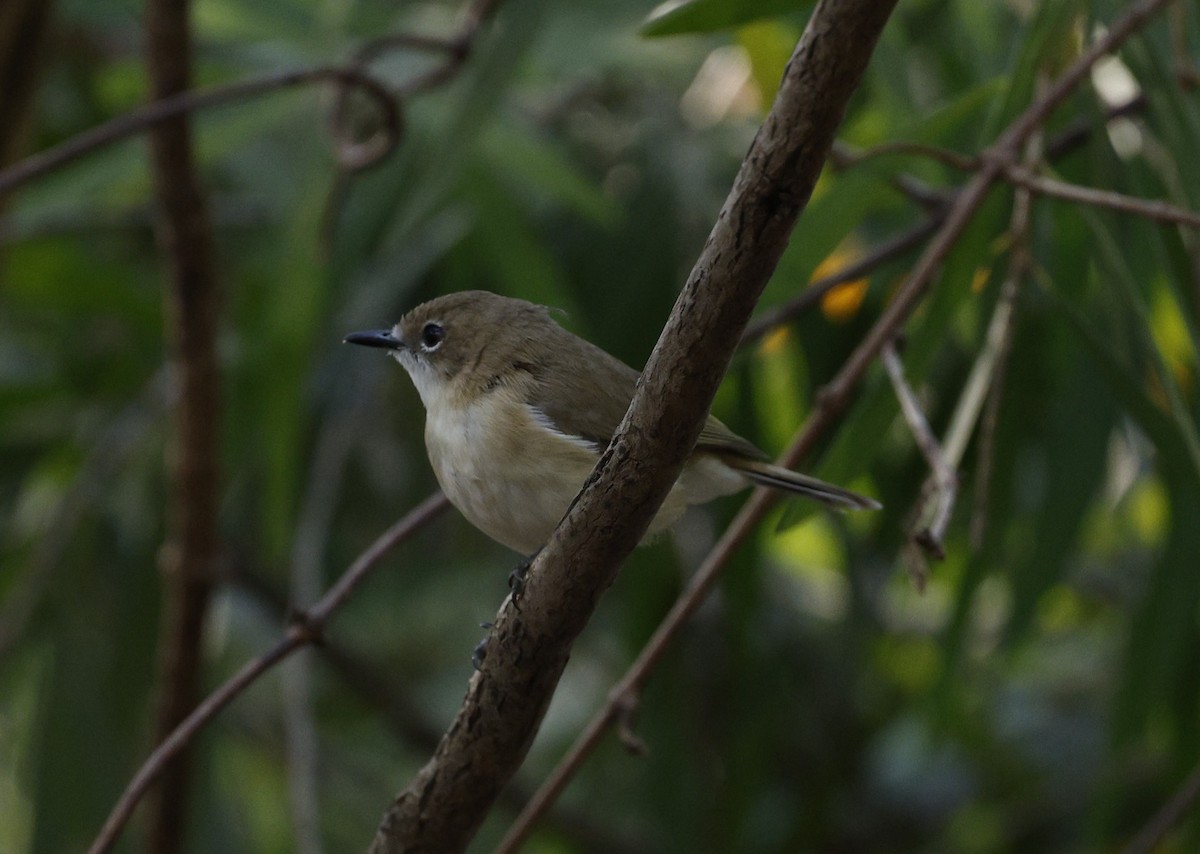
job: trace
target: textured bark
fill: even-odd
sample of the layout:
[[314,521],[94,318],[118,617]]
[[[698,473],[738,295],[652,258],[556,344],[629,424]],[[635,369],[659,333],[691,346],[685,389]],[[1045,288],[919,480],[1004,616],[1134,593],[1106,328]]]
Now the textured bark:
[[493,630],[482,667],[472,679],[461,709],[429,762],[387,810],[370,850],[380,852],[446,852],[464,850],[500,791],[523,760],[567,660],[570,648],[624,559],[636,545],[690,453],[749,315],[787,244],[794,222],[811,194],[848,101],[858,84],[895,0],[827,0],[818,5],[790,61],[774,105],[750,149],[717,222],[651,356],[628,414],[585,488],[533,566],[519,609],[506,602]]
[[[218,488],[219,378],[215,347],[218,306],[211,221],[196,169],[188,116],[180,116],[156,126],[151,135],[154,176],[159,207],[158,237],[170,273],[165,306],[174,395],[174,432],[168,453],[171,476],[170,530],[161,555],[164,598],[159,643],[156,743],[163,741],[197,703],[204,622],[211,591],[218,545],[217,520]],[[146,10],[147,62],[154,101],[188,89],[190,82],[191,41],[187,0],[149,0]],[[182,753],[166,768],[150,805],[147,850],[161,854],[181,850],[188,803],[188,754]]]

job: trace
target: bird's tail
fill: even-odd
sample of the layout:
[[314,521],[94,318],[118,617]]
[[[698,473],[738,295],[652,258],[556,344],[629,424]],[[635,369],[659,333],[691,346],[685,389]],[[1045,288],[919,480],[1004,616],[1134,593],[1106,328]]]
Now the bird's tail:
[[823,481],[767,462],[739,457],[732,458],[726,457],[725,462],[756,484],[809,497],[835,508],[861,510],[880,509],[882,505],[877,501]]

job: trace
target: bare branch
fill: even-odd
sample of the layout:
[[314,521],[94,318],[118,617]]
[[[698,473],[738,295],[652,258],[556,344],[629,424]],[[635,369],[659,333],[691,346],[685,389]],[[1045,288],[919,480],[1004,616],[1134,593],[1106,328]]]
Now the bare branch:
[[836,272],[813,281],[802,293],[792,300],[773,307],[754,319],[747,327],[742,337],[741,344],[745,345],[760,338],[773,328],[794,319],[820,302],[825,295],[840,285],[865,277],[878,268],[912,250],[937,230],[944,219],[944,214],[931,216],[915,226],[878,245],[873,249]]
[[[731,524],[624,677],[610,693],[608,702],[594,717],[512,827],[500,850],[513,852],[585,760],[614,721],[627,697],[637,694],[669,644],[712,587],[726,561],[772,503],[774,497],[765,490],[756,490]],[[892,303],[893,308],[885,313],[831,383],[780,462],[783,466],[793,467],[809,452],[846,409],[849,393],[860,382],[871,359],[909,316],[944,256],[982,202],[988,185],[999,178],[997,169],[984,163],[988,176],[977,175],[960,194],[948,218]],[[1072,90],[1063,81],[1077,85],[1093,62],[1113,49],[1170,0],[1145,0],[1119,21],[1107,35],[1084,53],[1044,95],[1010,126],[993,148],[1005,152],[1024,143],[1039,127],[1038,123]]]
[[[387,35],[369,42],[360,49],[351,67],[361,72],[384,53],[395,50],[411,50],[445,54],[444,61],[431,69],[411,79],[397,89],[396,95],[401,98],[420,93],[448,82],[458,75],[467,62],[483,24],[499,4],[500,0],[475,0],[466,8],[458,33],[448,39],[405,33]],[[319,244],[324,248],[329,247],[342,208],[348,196],[356,170],[343,167],[335,177],[327,196],[321,217]],[[347,123],[349,88],[340,87],[333,110],[333,121],[336,128],[343,129]]]
[[977,158],[937,146],[908,141],[892,141],[861,150],[852,149],[848,144],[840,143],[835,149],[838,156],[836,162],[839,167],[848,168],[876,158],[899,155],[920,157],[933,160],[957,170],[968,172],[978,169],[979,163]]
[[[730,559],[778,499],[777,493],[764,489],[756,489],[720,538],[629,669],[609,693],[607,703],[593,718],[514,822],[497,850],[497,854],[513,854],[531,833],[534,826],[546,813],[610,727],[628,716],[629,705],[641,692],[649,677],[679,632],[708,596]],[[781,460],[782,465],[793,465],[807,448],[797,439]]]
[[[383,667],[332,637],[326,636],[313,650],[318,661],[322,662],[336,679],[376,712],[382,722],[399,744],[409,749],[430,752],[436,747],[442,731],[421,708],[408,683],[391,667]],[[632,834],[619,831],[579,810],[558,805],[545,819],[548,826],[586,851],[601,854],[641,854],[653,850],[646,841]],[[243,590],[261,606],[269,618],[289,616],[288,594],[276,583],[240,560],[234,560],[229,575],[230,582]],[[499,804],[515,815],[528,801],[533,793],[532,783],[517,777],[501,794]]]
[[1200,228],[1200,214],[1160,200],[1146,200],[1111,191],[1085,187],[1057,180],[1037,174],[1025,167],[1012,165],[1005,168],[1004,177],[1013,184],[1038,194],[1089,205],[1111,209],[1166,223]]
[[[1004,283],[985,338],[985,345],[977,360],[961,400],[974,400],[972,389],[987,386],[986,399],[982,404],[984,410],[979,441],[978,462],[975,474],[974,503],[970,529],[970,542],[975,549],[982,547],[988,512],[988,496],[990,488],[996,434],[1004,385],[1004,379],[1013,337],[1016,314],[1016,302],[1027,268],[1023,270],[1012,270]],[[956,435],[952,427],[951,436]]]
[[441,492],[432,495],[394,524],[360,554],[339,579],[313,607],[295,616],[283,638],[268,652],[250,662],[197,706],[153,751],[127,786],[89,850],[91,854],[100,854],[111,850],[137,804],[161,773],[165,765],[176,755],[225,707],[260,676],[303,646],[319,641],[330,618],[349,598],[390,551],[409,538],[450,506]]
[[[346,419],[334,416],[325,421],[315,442],[307,490],[298,512],[290,559],[290,597],[293,608],[306,608],[321,596],[321,574],[347,460],[353,443]],[[284,753],[295,854],[321,854],[319,782],[320,778],[318,733],[311,684],[311,653],[302,652],[284,665],[281,682]]]
[[[160,555],[164,598],[158,643],[156,741],[164,739],[194,706],[199,692],[204,626],[215,578],[219,541],[217,522],[219,494],[220,376],[216,353],[219,300],[213,231],[204,190],[197,173],[189,120],[183,114],[157,124],[150,135],[153,174],[160,217],[156,231],[169,273],[166,316],[169,359],[174,387],[173,428],[168,454],[171,481],[168,536]],[[146,62],[152,97],[161,101],[190,88],[192,44],[188,2],[152,0],[146,4],[147,55]],[[159,787],[152,797],[146,847],[156,854],[172,854],[182,848],[190,791],[188,756],[182,752],[164,767]]]
[[1123,850],[1123,854],[1149,854],[1159,849],[1167,834],[1181,822],[1196,806],[1200,799],[1200,766],[1197,766],[1190,774],[1173,796],[1151,819],[1147,824]]
[[0,172],[0,197],[35,179],[39,178],[101,148],[136,135],[159,124],[189,113],[254,97],[276,91],[324,82],[333,82],[359,89],[369,96],[379,110],[381,130],[377,137],[360,143],[345,143],[339,147],[339,159],[357,169],[363,169],[377,162],[393,148],[402,131],[402,117],[399,107],[385,87],[375,79],[352,68],[332,66],[284,72],[202,91],[186,91],[161,98],[76,136],[55,147],[30,156]]
[[903,415],[916,443],[932,472],[934,504],[928,524],[923,523],[924,513],[918,516],[918,529],[913,532],[911,541],[919,550],[909,564],[914,582],[919,590],[924,590],[929,574],[927,565],[921,557],[921,551],[939,560],[944,557],[943,541],[957,493],[958,478],[955,466],[947,460],[923,413],[914,393],[905,378],[903,366],[894,343],[888,342],[881,354],[882,362],[894,388]]
[[859,82],[893,3],[876,0],[844,0],[819,3],[788,65],[779,94],[747,156],[717,222],[641,378],[631,407],[585,488],[531,568],[519,610],[508,602],[496,620],[481,669],[472,679],[462,707],[431,760],[388,809],[371,850],[461,850],[472,837],[499,792],[522,761],[567,660],[569,650],[622,561],[639,540],[690,453],[748,317],[784,249],[796,217],[810,195],[848,101]]
[[1095,62],[1118,46],[1172,0],[1142,0],[1072,63],[1036,101],[1009,126],[997,141],[981,155],[982,164],[956,198],[947,219],[881,317],[832,382],[826,386],[808,423],[812,430],[822,430],[848,406],[851,393],[886,342],[893,337],[930,286],[938,268],[1008,164],[1014,162],[1021,147],[1051,113],[1084,79]]
[[31,124],[43,63],[43,57],[52,32],[53,0],[11,0],[0,5],[0,86],[0,92],[5,93],[0,100],[0,167],[15,160],[30,137]]
[[[969,535],[973,548],[981,549],[987,523],[996,434],[1004,390],[1004,381],[1014,333],[1017,298],[1032,265],[1032,255],[1030,251],[1033,195],[1027,188],[1019,187],[1014,191],[1014,201],[1008,230],[1010,246],[1008,272],[986,334],[984,346],[974,366],[959,404],[974,398],[973,384],[986,385],[987,390],[978,445],[978,462],[974,487],[974,502]],[[949,434],[957,445],[955,465],[959,464],[966,445],[966,434],[973,428],[966,428],[957,410]],[[1033,134],[1026,146],[1023,163],[1027,169],[1035,166],[1043,157],[1042,134]]]

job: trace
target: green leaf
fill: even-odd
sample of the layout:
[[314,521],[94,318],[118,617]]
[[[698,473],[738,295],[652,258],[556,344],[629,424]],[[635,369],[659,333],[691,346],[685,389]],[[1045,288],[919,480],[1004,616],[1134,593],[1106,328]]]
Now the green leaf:
[[813,0],[720,0],[688,0],[682,3],[657,10],[646,20],[641,29],[642,36],[653,37],[697,33],[710,33],[765,19],[802,11],[813,5]]
[[493,174],[510,182],[512,194],[539,195],[604,228],[612,227],[620,214],[617,204],[602,188],[588,178],[562,153],[561,149],[538,137],[525,128],[512,125],[495,125],[483,140],[483,153],[488,159]]

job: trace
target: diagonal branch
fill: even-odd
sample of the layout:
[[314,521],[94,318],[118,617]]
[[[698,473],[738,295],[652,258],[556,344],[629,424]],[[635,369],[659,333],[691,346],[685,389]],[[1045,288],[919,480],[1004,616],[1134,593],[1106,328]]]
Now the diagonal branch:
[[865,277],[880,267],[914,249],[935,232],[944,221],[945,212],[932,214],[916,225],[879,244],[861,257],[832,273],[811,282],[807,288],[795,298],[768,309],[749,323],[740,341],[743,345],[759,339],[772,329],[796,318],[820,302],[825,295],[840,285]]
[[1017,118],[991,146],[980,155],[981,166],[956,197],[945,223],[926,249],[876,324],[852,354],[839,374],[823,389],[816,408],[808,421],[809,430],[823,432],[848,406],[851,393],[888,340],[894,336],[931,285],[937,270],[982,203],[991,187],[1002,178],[1005,168],[1015,162],[1023,145],[1045,120],[1082,82],[1095,62],[1115,49],[1172,0],[1141,0],[1071,64],[1029,108]]
[[784,250],[797,217],[809,197],[850,97],[857,87],[894,2],[872,0],[819,3],[787,67],[779,94],[745,159],[719,218],[650,358],[628,413],[581,494],[533,565],[518,609],[511,601],[503,607],[491,635],[482,668],[472,679],[464,703],[432,758],[386,812],[371,850],[379,852],[421,850],[456,851],[464,848],[523,759],[565,665],[571,647],[624,558],[639,541],[693,447],[716,390],[757,299]]
[[1127,845],[1123,850],[1123,854],[1149,854],[1160,849],[1168,834],[1182,822],[1195,808],[1200,799],[1200,766],[1196,766],[1173,795]]
[[299,649],[319,641],[330,618],[350,597],[387,554],[422,528],[450,505],[441,492],[431,495],[382,534],[355,559],[339,579],[315,605],[293,617],[291,626],[272,649],[246,664],[232,677],[202,701],[155,749],[130,781],[89,850],[90,854],[102,854],[111,850],[134,809],[171,759],[178,755],[204,726],[264,673]]
[[1025,167],[1013,164],[1005,170],[1005,179],[1021,188],[1042,195],[1078,203],[1107,208],[1143,217],[1155,221],[1200,228],[1200,214],[1161,200],[1148,200],[1111,191],[1077,185],[1040,175]]
[[[611,692],[605,706],[599,710],[516,822],[501,846],[501,851],[513,852],[598,743],[608,728],[617,722],[630,697],[640,691],[664,651],[713,586],[729,558],[753,525],[759,521],[773,502],[771,494],[757,489],[730,525],[638,657]],[[931,283],[935,271],[984,199],[988,185],[999,179],[999,168],[992,168],[986,180],[977,176],[958,195],[949,216],[894,299],[903,308],[886,311],[819,398],[818,404],[779,463],[790,468],[799,463],[841,416],[848,404],[849,393],[860,383],[871,360],[898,331]],[[996,152],[1016,151],[1039,127],[1039,123],[1082,80],[1091,64],[1131,35],[1170,0],[1145,0],[1118,22],[1102,40],[1093,45],[1041,97],[1006,130],[984,160],[1000,166]]]
[[912,389],[905,378],[903,365],[894,342],[888,342],[881,354],[881,360],[892,384],[903,415],[916,444],[931,470],[933,510],[927,514],[917,514],[917,528],[912,532],[908,548],[908,563],[910,574],[919,591],[924,591],[930,571],[922,553],[928,554],[940,560],[944,558],[943,541],[957,495],[958,477],[955,464],[948,459],[930,426]]
[[0,197],[97,150],[196,111],[236,102],[280,90],[324,82],[331,82],[359,89],[368,96],[379,111],[381,130],[377,137],[355,144],[343,142],[339,145],[339,159],[360,169],[373,164],[389,152],[399,138],[402,128],[402,118],[399,108],[386,88],[375,79],[352,68],[329,66],[276,73],[203,91],[188,90],[167,95],[69,139],[55,147],[30,156],[0,171]]

